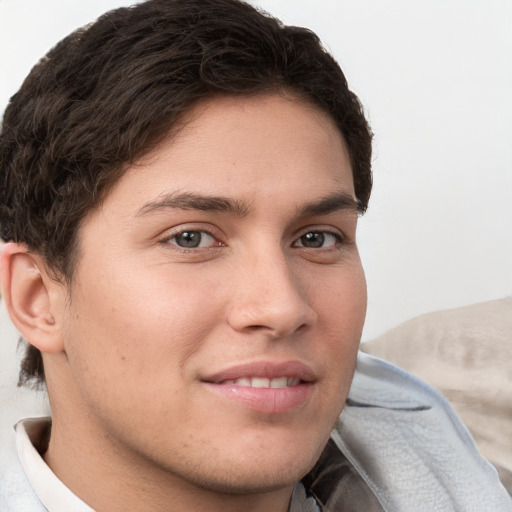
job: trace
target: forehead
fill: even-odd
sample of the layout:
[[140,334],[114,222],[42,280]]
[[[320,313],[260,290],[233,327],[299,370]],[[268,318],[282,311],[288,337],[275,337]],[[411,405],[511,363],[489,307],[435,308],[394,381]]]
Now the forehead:
[[335,189],[353,196],[354,190],[348,150],[342,135],[330,116],[319,108],[292,95],[275,93],[240,97],[226,96],[214,97],[197,105],[184,119],[174,134],[169,136],[156,148],[127,170],[107,197],[102,207],[112,206],[126,208],[136,213],[149,201],[173,192],[185,193],[190,192],[206,195],[227,196],[246,203],[258,204],[259,199],[285,197],[300,200],[300,196],[326,196]]

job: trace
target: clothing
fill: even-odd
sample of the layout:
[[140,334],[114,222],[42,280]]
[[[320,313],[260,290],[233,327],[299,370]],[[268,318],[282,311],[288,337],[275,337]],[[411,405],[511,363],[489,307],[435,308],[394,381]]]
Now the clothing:
[[460,307],[430,312],[409,320],[376,338],[363,344],[361,350],[369,354],[386,360],[404,369],[429,384],[446,398],[470,432],[482,454],[490,461],[497,470],[501,481],[512,496],[512,373],[509,365],[512,360],[512,296]]
[[[329,442],[315,467],[295,488],[292,497],[290,512],[453,512],[512,512],[512,501],[498,479],[496,471],[479,454],[471,438],[445,400],[432,389],[400,369],[366,354],[359,354],[356,371],[347,403]],[[12,442],[11,453],[3,453],[0,465],[0,511],[5,512],[88,512],[92,510],[63,485],[44,463],[32,443],[43,431],[45,420],[23,420],[16,426],[18,455]]]

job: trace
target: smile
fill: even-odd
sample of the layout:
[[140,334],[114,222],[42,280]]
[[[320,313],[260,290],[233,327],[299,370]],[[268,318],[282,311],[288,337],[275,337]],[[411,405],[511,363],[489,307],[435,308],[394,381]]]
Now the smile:
[[288,377],[285,376],[281,377],[272,378],[258,377],[245,377],[223,381],[219,384],[230,384],[243,387],[262,388],[271,388],[278,389],[297,386],[300,384],[301,380],[297,377]]
[[233,366],[207,376],[202,379],[203,384],[208,390],[221,398],[222,402],[261,413],[274,415],[291,411],[297,408],[302,408],[309,400],[317,384],[317,378],[312,369],[308,366],[298,361],[288,361],[279,363],[269,362],[257,362]]

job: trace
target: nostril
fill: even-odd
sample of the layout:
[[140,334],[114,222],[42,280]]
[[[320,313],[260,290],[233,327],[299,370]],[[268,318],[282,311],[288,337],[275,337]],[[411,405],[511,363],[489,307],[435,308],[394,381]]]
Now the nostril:
[[316,313],[303,296],[298,293],[294,288],[283,286],[283,292],[286,296],[274,296],[274,300],[268,300],[263,292],[249,294],[246,289],[246,294],[236,297],[227,309],[227,320],[230,327],[239,332],[252,333],[265,333],[274,338],[281,338],[305,330],[316,322]]
[[246,332],[266,331],[271,334],[272,337],[279,338],[290,334],[302,332],[307,329],[307,324],[303,323],[294,330],[290,329],[281,329],[278,327],[273,327],[269,325],[257,324],[244,326],[243,330]]

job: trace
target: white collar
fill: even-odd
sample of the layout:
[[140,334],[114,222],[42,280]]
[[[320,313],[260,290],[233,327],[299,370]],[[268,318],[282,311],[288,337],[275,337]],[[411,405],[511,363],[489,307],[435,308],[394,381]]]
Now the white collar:
[[63,484],[44,461],[34,446],[38,444],[45,429],[48,425],[50,418],[30,418],[19,421],[15,426],[17,442],[17,450],[19,459],[27,477],[34,491],[45,508],[50,512],[94,512],[94,510],[77,497],[70,489]]

